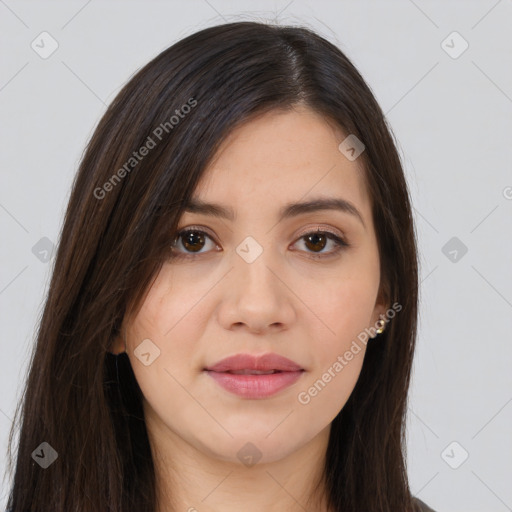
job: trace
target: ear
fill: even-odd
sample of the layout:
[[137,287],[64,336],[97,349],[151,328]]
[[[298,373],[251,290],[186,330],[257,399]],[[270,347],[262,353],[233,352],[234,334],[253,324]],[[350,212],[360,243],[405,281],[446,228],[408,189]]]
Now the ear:
[[371,325],[375,325],[376,322],[380,319],[387,320],[386,313],[390,307],[389,300],[387,295],[382,286],[378,294],[375,305],[372,315]]

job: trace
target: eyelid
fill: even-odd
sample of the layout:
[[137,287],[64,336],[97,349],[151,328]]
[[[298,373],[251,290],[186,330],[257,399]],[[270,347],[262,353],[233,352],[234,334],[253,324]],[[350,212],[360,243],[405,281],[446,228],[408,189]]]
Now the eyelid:
[[178,237],[181,233],[189,231],[196,231],[203,232],[209,236],[218,246],[219,244],[216,239],[216,237],[210,229],[204,226],[196,225],[189,225],[191,226],[187,226],[180,228],[177,229],[174,236]]
[[[325,232],[335,235],[346,241],[346,236],[344,232],[336,228],[332,228],[331,226],[317,223],[313,226],[307,227],[302,229],[299,233],[295,235],[295,239],[301,238],[301,237],[316,231]],[[216,237],[210,229],[204,226],[196,225],[191,225],[176,229],[175,237],[179,234],[184,231],[190,231],[194,230],[201,231],[207,234],[214,240],[217,245],[219,245],[216,239]]]
[[298,233],[294,238],[300,238],[306,235],[317,231],[329,233],[336,236],[340,238],[346,242],[346,238],[345,233],[338,229],[332,227],[328,225],[319,224],[315,224],[315,226],[311,227],[305,228]]

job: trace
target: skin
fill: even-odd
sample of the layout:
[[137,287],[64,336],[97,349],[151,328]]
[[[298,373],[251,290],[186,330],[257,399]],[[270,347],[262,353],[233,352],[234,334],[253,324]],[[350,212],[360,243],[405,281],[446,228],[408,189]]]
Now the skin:
[[[360,375],[366,344],[345,367],[307,404],[299,403],[298,394],[309,389],[350,347],[364,329],[373,326],[389,306],[381,299],[379,256],[369,200],[359,161],[349,161],[337,148],[347,135],[310,109],[302,107],[288,112],[270,112],[235,129],[223,144],[194,193],[194,197],[232,207],[237,215],[234,221],[188,212],[180,219],[179,230],[193,225],[208,232],[203,248],[196,242],[194,253],[178,242],[177,253],[195,257],[164,263],[135,318],[124,318],[125,339],[115,340],[115,351],[127,350],[136,377],[144,395],[144,411],[155,464],[159,502],[158,511],[280,511],[328,510],[321,478],[331,423],[348,399]],[[224,390],[201,369],[236,353],[264,354],[273,351],[298,363],[306,370],[295,384],[266,399],[243,399]],[[304,201],[318,196],[346,198],[359,210],[365,225],[350,213],[333,210],[317,211],[277,222],[277,212],[285,203]],[[320,228],[334,232],[350,244],[332,257],[336,247],[333,241],[307,243],[305,235]],[[248,235],[255,239],[264,250],[256,260],[248,264],[235,250]],[[149,339],[160,349],[160,355],[147,367],[133,353],[144,339]],[[249,441],[261,452],[261,459],[250,468],[243,464],[236,453]],[[315,254],[325,255],[323,259],[312,259]]]

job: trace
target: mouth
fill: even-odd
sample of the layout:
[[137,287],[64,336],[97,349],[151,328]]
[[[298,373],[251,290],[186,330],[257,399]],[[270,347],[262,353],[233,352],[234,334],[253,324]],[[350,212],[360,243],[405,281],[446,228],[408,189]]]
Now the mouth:
[[222,360],[210,367],[206,367],[202,370],[213,379],[215,383],[230,393],[246,399],[264,399],[272,396],[294,384],[302,375],[306,371],[301,366],[291,360],[275,354],[266,354],[260,357],[247,354],[239,354]]

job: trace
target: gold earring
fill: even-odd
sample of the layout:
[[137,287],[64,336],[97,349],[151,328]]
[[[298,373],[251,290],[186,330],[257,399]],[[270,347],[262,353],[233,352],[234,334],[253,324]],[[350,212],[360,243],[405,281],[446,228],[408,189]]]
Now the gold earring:
[[380,334],[384,331],[386,323],[381,317],[378,321],[379,322],[379,326],[376,330],[376,333],[379,334]]

